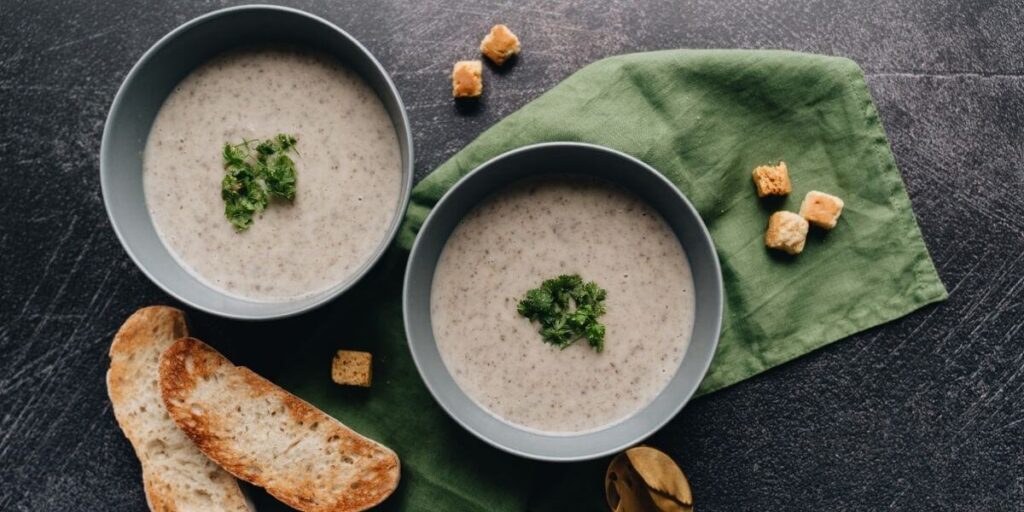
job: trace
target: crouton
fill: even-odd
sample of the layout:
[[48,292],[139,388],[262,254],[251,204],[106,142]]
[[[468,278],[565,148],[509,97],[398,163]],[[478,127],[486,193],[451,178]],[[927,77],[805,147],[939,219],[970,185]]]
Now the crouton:
[[482,62],[478,60],[470,61],[458,61],[454,66],[452,74],[452,84],[453,96],[456,98],[473,98],[481,96],[483,90],[482,71]]
[[783,251],[791,255],[795,255],[801,253],[804,247],[809,227],[808,221],[799,215],[788,211],[780,211],[771,215],[765,235],[765,245],[770,248]]
[[838,197],[825,193],[817,191],[809,191],[801,204],[800,215],[812,224],[818,227],[826,229],[831,229],[835,227],[844,207],[844,202]]
[[357,351],[339,350],[333,359],[332,370],[332,379],[336,384],[353,386],[370,387],[372,378],[372,355],[367,352]]
[[762,198],[770,196],[784,196],[790,194],[792,189],[787,167],[785,163],[780,161],[777,165],[765,165],[759,166],[754,169],[752,174],[756,187],[758,196]]
[[515,55],[518,54],[521,48],[519,39],[515,34],[510,31],[508,27],[502,24],[494,25],[481,42],[480,47],[481,53],[499,66]]

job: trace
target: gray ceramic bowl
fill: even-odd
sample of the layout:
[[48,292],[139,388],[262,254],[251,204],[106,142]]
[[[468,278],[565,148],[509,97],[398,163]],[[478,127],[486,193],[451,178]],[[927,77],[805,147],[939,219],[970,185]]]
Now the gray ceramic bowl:
[[[594,145],[575,143],[546,143],[519,148],[490,160],[467,175],[448,191],[434,208],[421,228],[411,253],[405,279],[403,303],[405,327],[411,351],[420,374],[437,401],[458,423],[483,440],[503,450],[529,458],[552,461],[571,461],[595,458],[621,450],[649,436],[676,415],[692,396],[708,369],[718,341],[722,317],[722,276],[716,252],[707,230],[698,213],[674,185],[648,165],[618,151]],[[433,334],[430,313],[430,297],[435,268],[446,241],[463,216],[483,199],[514,182],[528,177],[550,173],[587,175],[609,181],[634,193],[660,212],[678,237],[687,254],[695,284],[696,304],[694,328],[690,344],[678,370],[663,392],[650,404],[628,419],[601,430],[574,436],[541,434],[517,428],[494,417],[471,400],[453,380],[441,358]]]
[[[413,148],[408,119],[398,92],[386,72],[365,47],[338,27],[323,19],[298,10],[276,6],[252,5],[219,10],[189,21],[164,37],[148,50],[128,74],[114,100],[104,129],[100,159],[101,184],[105,205],[113,227],[127,253],[150,279],[172,296],[198,309],[222,316],[240,319],[269,319],[294,315],[324,304],[354,285],[377,261],[396,234],[407,205],[413,177]],[[142,182],[142,155],[152,122],[164,100],[176,85],[194,69],[214,56],[236,47],[256,44],[284,44],[304,47],[330,55],[359,74],[375,90],[389,113],[401,146],[403,185],[394,220],[382,242],[369,260],[347,280],[321,293],[288,302],[254,302],[226,295],[203,284],[179,265],[158,237],[146,208]]]

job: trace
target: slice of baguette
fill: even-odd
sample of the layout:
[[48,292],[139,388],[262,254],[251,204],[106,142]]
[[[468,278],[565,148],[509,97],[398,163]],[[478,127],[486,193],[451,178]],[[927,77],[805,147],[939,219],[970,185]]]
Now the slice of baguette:
[[177,339],[188,335],[183,312],[169,307],[155,306],[141,309],[129,317],[116,334],[109,352],[111,361],[107,376],[107,386],[116,419],[141,462],[146,500],[152,511],[245,511],[252,510],[235,479],[204,455],[175,424],[164,407],[158,383],[159,356]]
[[380,503],[396,489],[400,473],[399,459],[392,450],[353,431],[331,417],[246,368],[236,366],[215,350],[199,340],[187,338],[176,341],[162,356],[159,370],[162,397],[171,417],[205,454],[237,477],[262,487],[288,505],[307,512],[364,510]]

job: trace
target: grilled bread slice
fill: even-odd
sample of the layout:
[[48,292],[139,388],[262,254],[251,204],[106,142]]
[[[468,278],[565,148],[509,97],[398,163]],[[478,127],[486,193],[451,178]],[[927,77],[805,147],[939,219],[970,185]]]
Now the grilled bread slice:
[[246,368],[236,366],[215,350],[199,340],[187,338],[176,341],[162,356],[159,374],[163,400],[173,419],[206,455],[239,478],[265,488],[271,494],[292,507],[309,512],[339,512],[364,510],[380,503],[394,491],[399,481],[400,468],[398,458],[392,450],[360,435],[311,405],[280,388]]
[[251,509],[236,480],[199,451],[168,415],[162,400],[158,383],[159,356],[177,339],[188,335],[183,312],[169,307],[155,306],[141,309],[131,315],[116,334],[109,352],[111,361],[107,376],[107,386],[116,419],[132,445],[142,466],[144,488],[149,508],[154,511],[246,511]]

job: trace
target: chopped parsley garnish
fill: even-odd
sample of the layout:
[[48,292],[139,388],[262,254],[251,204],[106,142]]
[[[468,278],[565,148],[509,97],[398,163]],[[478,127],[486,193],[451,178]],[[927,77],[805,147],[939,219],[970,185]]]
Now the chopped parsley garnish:
[[287,154],[291,150],[297,154],[295,137],[285,134],[278,134],[273,138],[262,141],[245,139],[239,144],[225,144],[223,150],[223,160],[226,173],[222,181],[222,198],[225,202],[225,215],[238,232],[249,228],[253,221],[253,216],[266,208],[271,197],[276,197],[290,201],[294,200],[296,189],[295,164]]
[[531,289],[518,304],[517,310],[519,314],[533,321],[539,322],[542,328],[538,331],[546,342],[564,349],[584,337],[594,350],[602,353],[604,346],[605,326],[596,320],[606,312],[604,303],[607,293],[594,282],[584,282],[580,276],[575,275],[563,275],[544,281],[539,288]]

